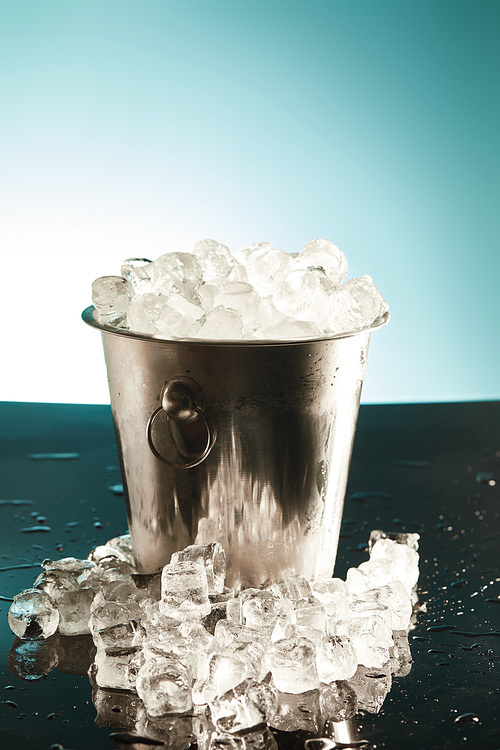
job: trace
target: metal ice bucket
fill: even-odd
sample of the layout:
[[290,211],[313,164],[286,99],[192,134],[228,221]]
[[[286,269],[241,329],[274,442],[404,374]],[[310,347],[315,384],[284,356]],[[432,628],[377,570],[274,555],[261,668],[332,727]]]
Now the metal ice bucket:
[[131,536],[138,572],[154,573],[169,561],[173,552],[193,543],[206,544],[218,540],[225,549],[228,569],[227,583],[236,587],[263,586],[296,572],[310,579],[333,574],[346,486],[370,335],[388,321],[388,313],[368,329],[353,334],[284,342],[165,340],[96,323],[91,306],[81,314],[85,322],[101,331]]

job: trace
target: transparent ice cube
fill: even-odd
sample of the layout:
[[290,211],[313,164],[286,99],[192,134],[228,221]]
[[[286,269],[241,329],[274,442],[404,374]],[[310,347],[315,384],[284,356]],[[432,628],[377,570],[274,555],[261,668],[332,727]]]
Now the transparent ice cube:
[[39,588],[33,588],[22,591],[15,596],[8,612],[8,620],[11,631],[21,639],[47,639],[56,632],[59,622],[59,612],[49,595]]
[[238,254],[238,259],[242,262],[246,269],[248,276],[249,282],[253,285],[260,295],[265,296],[272,294],[275,286],[287,273],[293,262],[293,260],[290,255],[282,250],[274,248],[270,243],[263,242],[253,244]]
[[123,277],[113,276],[105,276],[95,280],[92,285],[92,301],[95,308],[99,323],[108,324],[114,326],[119,326],[125,321],[128,307],[132,294],[132,289],[130,284]]
[[90,624],[91,606],[96,592],[91,588],[82,587],[76,590],[68,590],[62,594],[57,603],[60,616],[59,625],[59,631],[61,635],[70,636],[82,635],[90,633]]
[[174,656],[159,658],[147,659],[141,668],[137,677],[136,686],[137,693],[143,701],[149,716],[162,716],[169,714],[185,713],[192,708],[191,691],[191,679],[187,668]]
[[319,726],[319,716],[320,712],[319,697],[319,689],[315,689],[295,694],[277,691],[277,707],[274,716],[270,718],[269,724],[276,729],[286,732],[292,732],[305,731],[312,734],[317,734]]
[[126,648],[122,649],[98,649],[94,657],[95,671],[95,679],[98,686],[102,688],[107,688],[123,690],[129,690],[135,687],[130,681],[128,670],[129,663],[137,650],[136,648]]
[[127,325],[130,330],[139,333],[152,334],[156,333],[156,322],[163,308],[168,301],[168,297],[153,293],[135,294],[131,300],[127,310]]
[[346,680],[339,680],[326,684],[321,684],[319,697],[321,714],[323,727],[322,728],[324,734],[328,734],[328,724],[344,721],[351,718],[356,714],[357,708],[357,697],[354,690]]
[[353,676],[356,671],[358,663],[356,652],[353,645],[347,636],[324,636],[318,644],[316,660],[319,678],[322,683],[330,683],[339,680],[345,680]]
[[194,249],[194,253],[203,271],[203,281],[208,282],[220,279],[227,279],[230,274],[237,265],[237,261],[227,246],[212,239],[206,239],[196,242]]
[[171,252],[161,256],[153,262],[151,269],[152,284],[155,292],[162,295],[169,296],[173,286],[178,284],[186,286],[195,291],[202,282],[203,274],[202,269],[196,257],[191,253],[175,252]]
[[180,551],[173,553],[171,560],[172,564],[179,562],[193,562],[203,565],[207,577],[208,591],[209,595],[218,594],[223,593],[226,570],[226,559],[224,549],[220,543],[216,542],[206,545],[201,545],[197,544],[189,546]]
[[69,572],[59,569],[52,569],[54,570],[45,571],[38,576],[32,587],[42,590],[49,595],[53,602],[57,603],[63,594],[68,591],[72,591],[78,589],[78,584],[74,576]]
[[211,312],[207,313],[205,321],[198,330],[197,335],[199,338],[216,340],[223,339],[241,339],[243,335],[243,320],[240,314],[236,311],[224,308],[222,305],[217,305]]
[[162,571],[162,597],[160,603],[160,610],[165,614],[176,619],[199,618],[209,614],[211,607],[208,597],[208,583],[204,565],[200,563],[191,561],[192,562],[183,562],[171,563],[165,566]]
[[131,285],[135,293],[144,293],[152,291],[151,273],[152,263],[150,260],[143,258],[128,258],[123,263],[121,267],[121,274]]
[[316,270],[322,272],[335,287],[339,286],[347,275],[348,267],[347,260],[343,252],[331,241],[324,239],[316,239],[307,243],[302,249],[294,261],[294,267],[303,269]]
[[330,297],[327,325],[330,330],[336,332],[361,330],[371,325],[389,309],[387,304],[369,276],[366,275],[358,279],[351,279],[339,287]]
[[299,693],[319,688],[319,680],[316,665],[316,650],[314,644],[306,639],[300,638],[283,639],[272,644],[268,650],[265,657],[266,663],[272,674],[273,681],[277,689],[282,692]]
[[297,320],[287,317],[279,322],[262,330],[262,338],[269,340],[288,340],[300,338],[313,338],[319,336],[322,332],[321,328],[311,321],[301,320]]
[[358,709],[375,714],[379,712],[387,695],[391,689],[392,679],[390,672],[375,671],[360,664],[354,676],[348,680],[348,684],[356,693]]

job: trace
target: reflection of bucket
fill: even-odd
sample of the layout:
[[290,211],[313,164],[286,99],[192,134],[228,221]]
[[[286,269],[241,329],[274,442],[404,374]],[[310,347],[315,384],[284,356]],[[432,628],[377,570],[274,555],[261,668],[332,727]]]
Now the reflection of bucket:
[[345,492],[370,333],[388,321],[388,313],[369,329],[355,334],[292,342],[169,341],[97,324],[91,306],[82,313],[85,322],[101,330],[127,505],[128,520],[138,572],[155,573],[175,551],[193,543],[220,541],[227,554],[228,585],[259,587],[295,571],[309,578],[331,575],[334,566]]

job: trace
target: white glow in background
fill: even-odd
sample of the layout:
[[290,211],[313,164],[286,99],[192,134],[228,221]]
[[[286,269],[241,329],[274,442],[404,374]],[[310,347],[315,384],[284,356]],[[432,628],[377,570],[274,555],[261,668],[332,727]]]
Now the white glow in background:
[[499,398],[498,296],[500,273],[497,212],[498,200],[499,54],[495,30],[499,28],[499,5],[483,2],[315,1],[241,4],[226,2],[53,2],[0,3],[0,245],[2,256],[3,363],[0,378],[2,400],[93,403],[109,401],[99,334],[82,323],[79,314],[90,302],[90,284],[96,276],[118,273],[122,259],[132,256],[155,257],[170,250],[188,251],[199,238],[214,237],[237,251],[260,239],[292,252],[314,237],[329,237],[346,252],[352,277],[370,273],[391,306],[392,323],[372,337],[363,397],[364,402],[465,400]]

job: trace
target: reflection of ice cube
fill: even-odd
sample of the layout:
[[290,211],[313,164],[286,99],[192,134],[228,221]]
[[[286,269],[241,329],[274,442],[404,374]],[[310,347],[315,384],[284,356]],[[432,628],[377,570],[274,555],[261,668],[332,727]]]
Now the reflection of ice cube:
[[379,712],[385,699],[391,688],[392,680],[390,673],[375,671],[364,666],[360,665],[352,678],[348,680],[349,686],[355,691],[358,705],[358,709],[366,711],[375,714]]
[[357,697],[353,688],[345,680],[340,680],[325,684],[320,685],[320,708],[323,726],[323,734],[327,729],[329,723],[345,721],[355,715],[357,708]]

